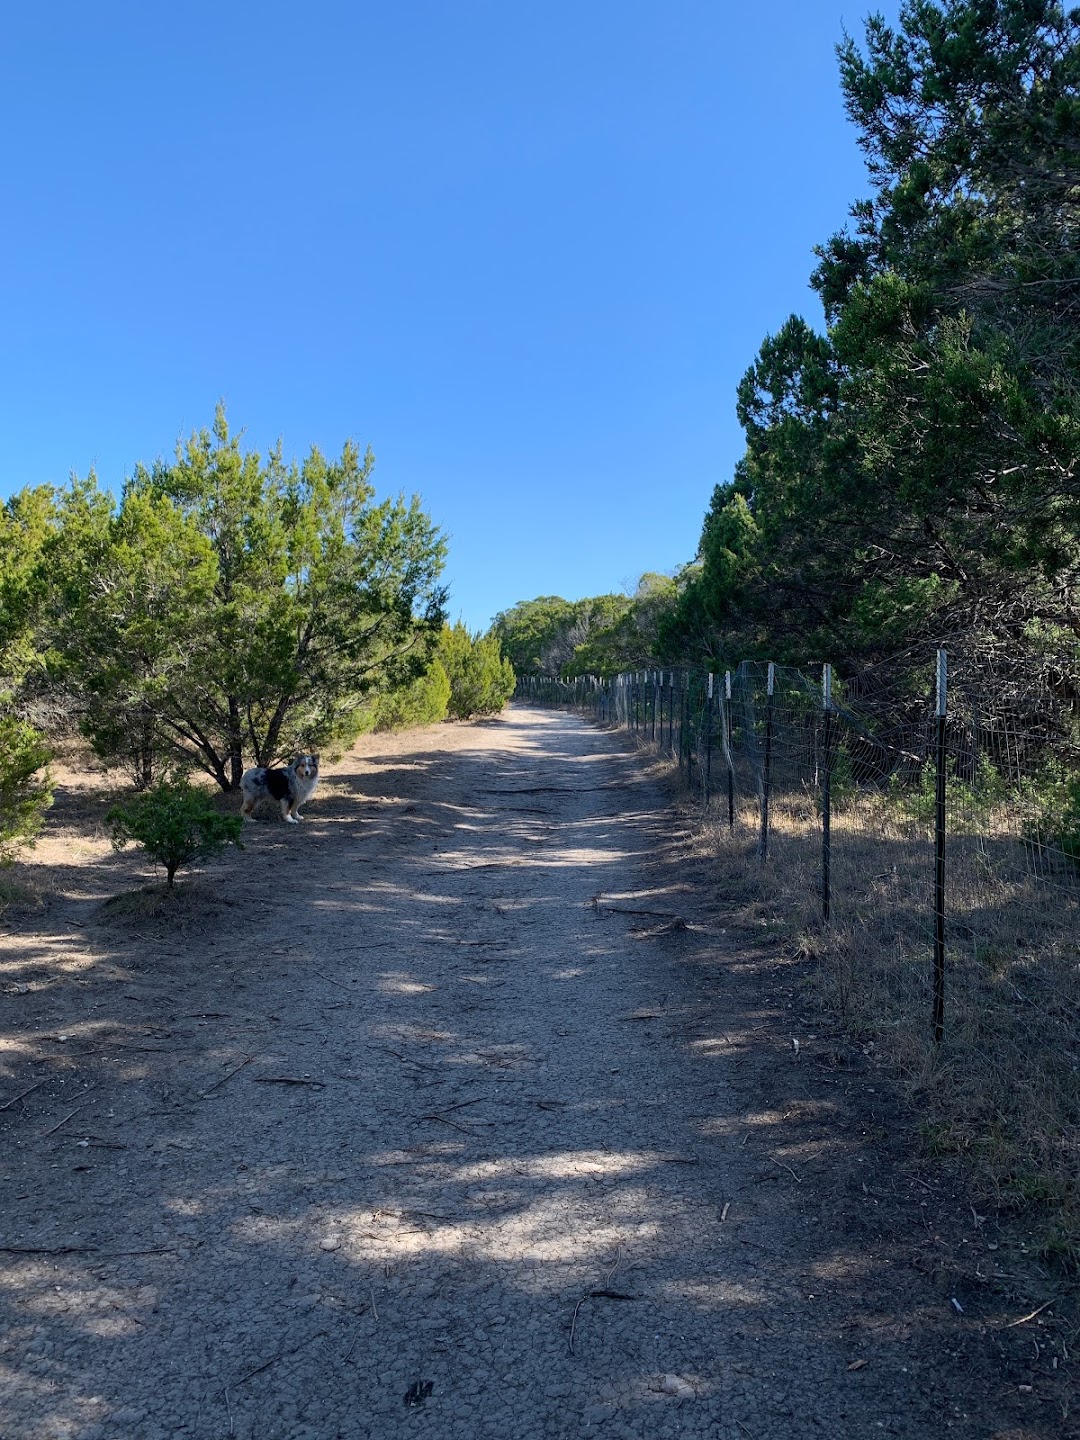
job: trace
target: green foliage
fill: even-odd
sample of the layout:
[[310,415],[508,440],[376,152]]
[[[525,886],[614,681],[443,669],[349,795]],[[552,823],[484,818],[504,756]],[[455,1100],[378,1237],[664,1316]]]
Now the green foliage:
[[852,208],[852,227],[822,245],[813,282],[824,303],[829,331],[819,336],[797,316],[766,338],[737,395],[748,448],[732,479],[716,489],[703,529],[697,570],[662,627],[661,650],[668,659],[803,658],[822,655],[855,665],[943,642],[1003,673],[1020,662],[1033,671],[1076,673],[1074,595],[1080,580],[1080,493],[1073,479],[1080,442],[1080,262],[1075,241],[1080,214],[1080,14],[1046,0],[907,0],[895,28],[871,16],[862,46],[849,37],[839,49],[843,96],[869,165],[873,194]]
[[585,674],[597,674],[608,677],[629,669],[648,668],[656,662],[659,637],[667,618],[676,606],[685,578],[683,572],[674,577],[647,571],[640,578],[633,595],[629,597],[600,597],[617,601],[611,608],[610,618],[591,629],[586,639],[577,645],[563,673],[568,677]]
[[935,573],[923,577],[899,576],[888,579],[868,579],[860,592],[853,597],[849,616],[854,638],[865,640],[866,644],[900,644],[913,629],[925,631],[931,627],[934,617],[957,598],[960,586],[956,580],[946,581]]
[[240,839],[243,823],[239,816],[222,815],[215,807],[210,796],[184,778],[164,779],[126,804],[114,806],[106,815],[114,848],[120,850],[131,840],[141,845],[152,859],[166,869],[168,886],[173,888],[175,872],[195,861],[213,857],[231,844],[242,848]]
[[438,723],[447,717],[451,695],[451,683],[443,662],[436,657],[422,675],[407,684],[381,694],[373,707],[372,728],[377,731],[397,730]]
[[1052,832],[1058,845],[1069,860],[1076,866],[1080,866],[1080,775],[1073,775],[1067,780],[1065,788],[1064,803],[1055,819]]
[[137,468],[115,509],[91,482],[75,487],[61,507],[62,563],[55,586],[57,645],[66,679],[84,699],[83,727],[102,757],[125,766],[137,784],[148,786],[172,756],[197,765],[226,790],[236,788],[247,763],[269,764],[289,753],[350,743],[363,726],[373,700],[425,673],[442,626],[444,594],[438,583],[446,544],[416,499],[376,502],[370,479],[374,461],[348,442],[334,462],[313,449],[300,466],[286,464],[278,448],[265,458],[242,450],[219,407],[213,430],[194,433],[172,463]]
[[1080,772],[1053,756],[1046,758],[1036,771],[1022,780],[1018,788],[1017,808],[1024,817],[1024,828],[1027,838],[1041,850],[1048,846],[1060,850],[1073,865],[1080,866]]
[[37,628],[46,587],[46,575],[43,560],[49,540],[55,531],[56,513],[53,491],[45,486],[21,491],[0,506],[0,696],[11,695],[42,662],[43,658],[37,644]]
[[61,532],[69,559],[63,581],[64,616],[56,638],[64,658],[67,682],[77,688],[82,702],[81,729],[105,763],[123,768],[137,788],[147,788],[173,760],[177,749],[170,726],[197,676],[192,673],[205,651],[207,623],[214,609],[216,569],[212,544],[167,496],[145,487],[128,487],[117,512],[101,511],[89,525],[82,504],[65,502]]
[[612,675],[622,670],[654,664],[657,654],[658,638],[688,579],[691,567],[673,577],[649,571],[641,576],[633,595],[603,595],[572,602],[553,596],[523,602],[496,616],[493,629],[517,674],[566,678],[589,673]]
[[[945,797],[948,829],[965,828],[975,823],[984,828],[988,825],[991,812],[1006,803],[1009,797],[1009,785],[988,755],[980,753],[975,759],[972,773],[960,774],[951,759],[945,780]],[[909,817],[924,825],[932,825],[936,814],[937,774],[935,762],[928,760],[920,766],[914,783],[903,783],[895,776],[890,784],[890,799]]]
[[501,710],[514,691],[516,680],[513,664],[503,655],[497,634],[492,632],[485,636],[471,633],[463,623],[444,627],[439,646],[439,658],[449,680],[450,690],[448,713],[451,718],[464,719],[493,714]]
[[496,616],[492,629],[517,674],[560,676],[579,645],[587,638],[590,630],[608,622],[620,597],[599,597],[595,600],[570,602],[558,597],[539,597],[533,600],[521,602]]
[[44,813],[52,802],[52,793],[48,774],[43,772],[50,758],[50,752],[41,734],[25,723],[9,715],[0,715],[0,864],[10,862],[19,844],[32,844],[41,826]]

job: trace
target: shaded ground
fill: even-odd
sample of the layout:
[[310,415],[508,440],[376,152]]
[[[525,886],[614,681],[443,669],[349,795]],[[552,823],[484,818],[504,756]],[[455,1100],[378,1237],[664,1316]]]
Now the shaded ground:
[[297,828],[269,822],[246,832],[247,849],[210,867],[174,906],[100,904],[145,878],[133,856],[113,857],[74,801],[43,850],[64,891],[43,916],[0,925],[0,1121],[4,1131],[0,1433],[5,1437],[243,1437],[247,1440],[556,1437],[964,1436],[1040,1440],[1080,1433],[1068,1411],[1068,1340],[1051,1304],[1035,1317],[989,1225],[936,1171],[917,1169],[903,1139],[910,1128],[880,1075],[811,1018],[792,972],[726,929],[722,898],[709,893],[708,867],[684,856],[667,795],[613,739],[565,715],[517,709],[500,721],[370,740],[336,768]]

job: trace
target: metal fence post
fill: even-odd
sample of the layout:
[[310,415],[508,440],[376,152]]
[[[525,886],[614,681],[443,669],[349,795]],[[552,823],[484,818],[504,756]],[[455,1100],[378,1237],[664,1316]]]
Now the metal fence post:
[[936,717],[936,793],[935,816],[935,926],[933,988],[933,1023],[935,1044],[940,1044],[944,1036],[945,950],[945,872],[947,661],[946,651],[942,649],[937,652]]
[[711,796],[711,767],[712,745],[713,711],[714,675],[710,672],[707,679],[706,734],[705,770],[704,779],[704,799],[705,809],[708,810]]
[[687,671],[684,680],[683,726],[685,733],[685,740],[684,747],[686,759],[686,778],[687,786],[691,786],[694,740],[692,713],[692,690],[693,674]]
[[761,830],[759,846],[760,863],[766,862],[768,851],[769,825],[769,809],[771,774],[774,691],[775,683],[775,666],[773,662],[768,662],[765,744],[762,773],[761,814]]
[[685,694],[686,688],[686,681],[685,674],[680,671],[679,680],[679,713],[680,717],[677,761],[681,772],[684,756],[685,729],[684,716],[686,700]]
[[831,753],[833,720],[832,697],[832,666],[826,662],[823,667],[822,689],[823,693],[823,747],[822,804],[822,915],[823,923],[828,924],[830,919],[831,899]]
[[727,769],[728,808],[729,830],[733,832],[734,828],[734,769],[733,744],[732,689],[732,679],[730,670],[725,672],[725,729]]

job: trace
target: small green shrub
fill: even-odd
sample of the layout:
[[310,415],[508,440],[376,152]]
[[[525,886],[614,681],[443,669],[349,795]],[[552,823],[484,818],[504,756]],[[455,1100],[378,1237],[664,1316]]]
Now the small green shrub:
[[[951,815],[963,815],[969,822],[988,823],[992,811],[1004,803],[1009,795],[1009,789],[1004,779],[988,756],[980,753],[975,764],[974,774],[967,778],[960,778],[950,768],[945,781],[947,811]],[[890,798],[913,820],[930,826],[934,823],[936,808],[936,766],[934,761],[928,760],[920,766],[915,784],[902,782],[895,774],[889,784]]]
[[513,664],[503,655],[498,637],[493,632],[485,636],[471,634],[465,625],[459,622],[452,627],[444,627],[439,646],[439,657],[448,675],[451,687],[448,711],[451,718],[464,719],[498,713],[513,693],[516,681]]
[[41,734],[29,725],[10,716],[0,717],[0,864],[10,863],[19,844],[33,844],[46,810],[53,801],[48,773],[42,774],[51,756]]
[[106,815],[114,848],[120,850],[131,840],[141,845],[152,859],[166,869],[168,886],[172,888],[176,871],[194,861],[208,858],[219,853],[230,843],[242,848],[240,839],[243,823],[239,816],[221,815],[206,792],[193,786],[184,777],[163,781],[124,804],[114,806]]
[[1073,775],[1066,780],[1063,787],[1062,805],[1057,815],[1050,818],[1050,828],[1064,854],[1075,865],[1080,866],[1080,775]]

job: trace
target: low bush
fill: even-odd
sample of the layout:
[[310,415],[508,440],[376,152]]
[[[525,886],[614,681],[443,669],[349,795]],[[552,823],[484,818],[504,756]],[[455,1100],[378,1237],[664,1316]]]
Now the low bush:
[[446,718],[451,695],[451,684],[445,668],[439,659],[434,659],[425,673],[407,685],[387,692],[379,696],[375,709],[373,728],[378,731],[397,730],[437,723]]
[[195,861],[210,858],[232,844],[242,849],[240,838],[243,823],[239,816],[222,815],[206,792],[194,786],[185,778],[163,780],[126,803],[112,807],[106,815],[114,848],[120,850],[131,841],[141,845],[152,859],[166,869],[168,887],[173,887],[176,871]]
[[460,622],[444,629],[439,646],[439,656],[450,681],[449,716],[457,720],[498,713],[513,693],[515,686],[515,673],[512,663],[503,655],[498,637],[493,632],[485,636],[471,634],[465,625]]
[[32,844],[41,825],[45,811],[52,802],[52,791],[46,767],[51,755],[42,735],[31,726],[10,716],[0,717],[0,863],[10,863],[18,845]]

